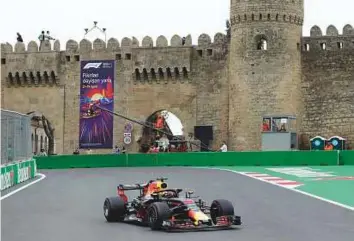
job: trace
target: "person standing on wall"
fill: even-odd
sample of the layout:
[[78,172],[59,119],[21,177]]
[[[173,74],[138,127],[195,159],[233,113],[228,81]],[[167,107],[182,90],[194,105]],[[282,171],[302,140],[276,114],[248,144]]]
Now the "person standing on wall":
[[51,37],[50,32],[51,31],[47,31],[45,36],[46,40],[55,40],[55,38]]
[[19,34],[21,33],[17,33],[17,40],[18,42],[22,42],[23,44],[23,39],[21,35]]
[[40,51],[42,47],[46,37],[45,32],[46,31],[42,31],[38,38],[40,42],[39,50],[40,48]]

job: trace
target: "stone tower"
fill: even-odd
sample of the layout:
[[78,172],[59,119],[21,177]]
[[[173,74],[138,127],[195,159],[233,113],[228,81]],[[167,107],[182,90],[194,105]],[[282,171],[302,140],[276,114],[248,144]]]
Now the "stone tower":
[[231,37],[229,67],[229,144],[230,150],[248,150],[261,149],[261,133],[262,115],[296,115],[298,127],[301,121],[302,106],[301,79],[301,42],[304,13],[303,0],[231,0],[230,18],[231,26]]

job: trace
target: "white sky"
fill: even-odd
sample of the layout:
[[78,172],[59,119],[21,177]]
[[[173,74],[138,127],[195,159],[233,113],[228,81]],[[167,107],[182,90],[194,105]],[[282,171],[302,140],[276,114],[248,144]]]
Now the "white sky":
[[[155,41],[158,35],[165,35],[169,40],[175,33],[181,36],[192,35],[194,45],[200,33],[206,33],[212,36],[218,32],[225,32],[225,20],[229,18],[229,12],[230,0],[106,0],[102,1],[92,0],[77,1],[73,0],[58,0],[54,1],[46,0],[4,0],[1,4],[1,17],[0,26],[1,32],[0,41],[14,44],[16,40],[16,31],[21,33],[26,44],[31,40],[37,40],[41,30],[49,30],[54,38],[59,39],[63,48],[67,40],[71,38],[79,42],[83,37],[85,28],[91,28],[94,21],[98,21],[98,26],[107,28],[107,40],[111,37],[115,37],[121,42],[121,38],[135,36],[141,42],[143,37],[149,34]],[[327,26],[331,24],[335,25],[341,34],[344,25],[350,23],[354,28],[354,0],[305,0],[305,18],[304,35],[308,35],[312,25],[319,25],[324,33]],[[96,31],[91,33],[88,37],[91,41],[98,37],[104,39],[104,35]]]

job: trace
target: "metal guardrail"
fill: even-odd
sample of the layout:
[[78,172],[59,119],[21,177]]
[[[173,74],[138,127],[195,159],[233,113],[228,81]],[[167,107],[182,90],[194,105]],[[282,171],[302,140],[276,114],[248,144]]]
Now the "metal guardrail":
[[26,160],[30,159],[33,155],[32,151],[31,134],[31,118],[27,115],[12,111],[1,109],[1,165],[7,164],[12,162]]

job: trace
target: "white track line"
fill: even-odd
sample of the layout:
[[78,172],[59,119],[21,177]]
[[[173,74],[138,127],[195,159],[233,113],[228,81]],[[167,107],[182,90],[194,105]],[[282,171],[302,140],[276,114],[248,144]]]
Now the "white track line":
[[19,188],[5,195],[0,197],[0,200],[2,200],[11,196],[31,186],[37,183],[47,177],[43,174],[39,173],[36,175],[41,177],[40,178],[23,186],[22,186]]
[[260,181],[276,186],[281,187],[285,189],[293,191],[307,196],[310,197],[326,202],[339,207],[344,208],[349,210],[354,211],[354,207],[350,206],[337,202],[314,195],[297,189],[286,188],[286,187],[278,185],[275,183],[269,182],[265,180],[259,179],[258,178],[247,175],[241,172],[238,172],[233,170],[218,168],[217,168],[197,167],[196,168],[217,170],[222,171],[232,172],[233,173],[242,175]]

